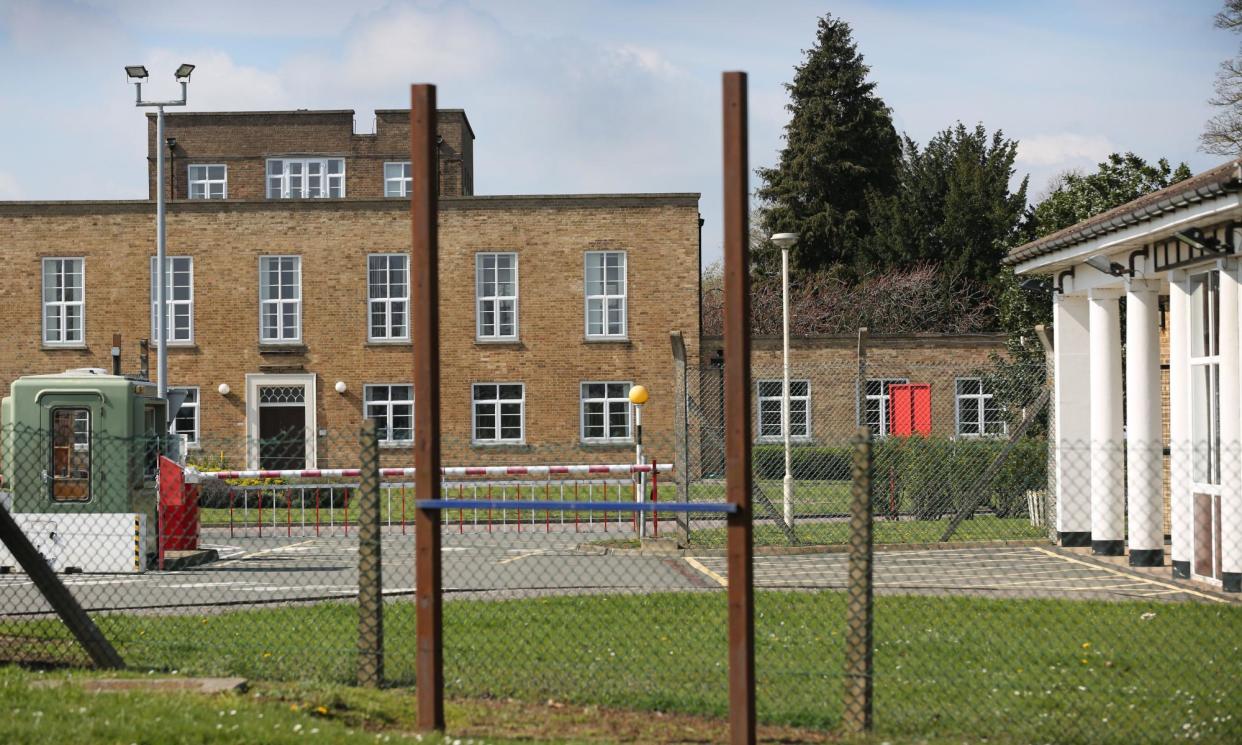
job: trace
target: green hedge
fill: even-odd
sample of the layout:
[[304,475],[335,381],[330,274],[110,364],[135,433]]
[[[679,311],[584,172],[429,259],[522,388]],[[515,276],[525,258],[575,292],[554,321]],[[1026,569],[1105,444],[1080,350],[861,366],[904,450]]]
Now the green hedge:
[[[920,519],[934,519],[954,512],[961,507],[988,467],[1007,445],[1007,440],[933,437],[889,438],[874,442],[873,492],[876,514],[890,514],[894,509],[903,513],[912,513]],[[988,487],[981,506],[993,509],[999,517],[1022,517],[1027,513],[1026,491],[1046,489],[1047,441],[1043,436],[1020,439]],[[850,478],[852,453],[848,446],[795,445],[791,450],[791,471],[796,480],[842,481]],[[784,448],[778,444],[764,444],[755,446],[753,453],[756,476],[761,479],[781,479],[784,472]]]

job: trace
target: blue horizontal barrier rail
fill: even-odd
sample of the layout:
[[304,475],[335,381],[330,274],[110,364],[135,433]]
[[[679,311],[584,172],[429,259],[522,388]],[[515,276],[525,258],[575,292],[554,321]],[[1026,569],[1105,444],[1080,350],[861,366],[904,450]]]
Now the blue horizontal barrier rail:
[[535,510],[558,511],[609,512],[657,512],[734,513],[738,511],[736,505],[728,503],[646,502],[595,502],[540,500],[510,500],[437,499],[433,500],[417,500],[414,505],[420,509],[434,510],[449,509]]

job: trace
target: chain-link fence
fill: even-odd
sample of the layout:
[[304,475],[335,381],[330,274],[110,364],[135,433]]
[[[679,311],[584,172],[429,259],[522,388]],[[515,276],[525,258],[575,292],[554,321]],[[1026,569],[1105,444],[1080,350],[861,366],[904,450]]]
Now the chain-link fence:
[[[1227,487],[1240,459],[1229,447],[1172,449],[1050,441],[1043,370],[872,363],[793,369],[790,401],[792,516],[786,520],[779,370],[755,369],[755,651],[759,721],[813,731],[873,727],[886,737],[1098,742],[1235,741],[1241,737],[1242,657],[1237,650],[1242,609],[1220,585],[1240,547]],[[186,470],[160,459],[160,438],[108,437],[72,415],[47,428],[7,429],[0,440],[6,509],[67,591],[129,667],[324,683],[415,685],[414,496],[410,445],[369,430],[291,439],[198,441],[188,452]],[[446,451],[486,450],[487,465],[446,461],[441,492],[445,685],[448,698],[564,703],[721,717],[728,712],[727,566],[720,512],[636,512],[633,503],[722,503],[720,418],[711,416],[719,378],[711,368],[689,375],[685,431],[643,433],[644,464],[636,467],[632,440],[592,448],[470,442],[445,443]],[[0,558],[0,657],[16,663],[89,664],[89,657],[33,578],[6,549]],[[870,460],[855,466],[858,424],[876,428]],[[1136,549],[1149,566],[1130,566]],[[1174,579],[1184,559],[1188,579]]]
[[[884,360],[845,364],[815,364],[795,361],[791,366],[788,403],[783,400],[783,371],[779,360],[753,365],[754,464],[756,479],[756,543],[760,545],[841,545],[846,544],[851,452],[848,438],[863,424],[874,432],[876,544],[929,544],[955,541],[1038,540],[1050,534],[1051,497],[1048,488],[1048,398],[1044,366],[993,362],[969,364],[931,364]],[[708,366],[695,371],[686,402],[689,439],[687,474],[691,499],[708,498],[723,490],[723,381],[721,368]],[[690,546],[722,546],[723,531],[699,523],[689,536]],[[781,407],[789,409],[789,443],[786,449]]]

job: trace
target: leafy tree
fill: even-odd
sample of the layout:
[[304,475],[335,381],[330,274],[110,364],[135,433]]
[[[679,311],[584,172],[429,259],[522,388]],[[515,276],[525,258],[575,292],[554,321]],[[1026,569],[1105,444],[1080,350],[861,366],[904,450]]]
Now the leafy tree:
[[843,262],[850,263],[863,238],[870,233],[867,193],[891,194],[896,185],[901,146],[889,110],[874,91],[875,83],[868,80],[869,69],[855,45],[848,23],[828,15],[819,19],[815,46],[805,52],[805,61],[796,68],[793,83],[785,85],[792,101],[786,106],[792,117],[785,129],[785,144],[777,167],[758,170],[763,184],[757,193],[762,202],[761,223],[767,232],[796,231],[802,236],[790,256],[796,266],[808,270]]
[[1096,172],[1088,174],[1077,171],[1067,171],[1054,178],[1046,195],[1029,213],[1020,235],[1023,240],[1032,240],[1070,226],[1096,215],[1187,178],[1191,175],[1189,167],[1183,162],[1173,169],[1167,159],[1161,158],[1152,165],[1130,151],[1124,154],[1112,153],[1104,162],[1100,163]]
[[1012,243],[1026,207],[1027,179],[1023,179],[1016,192],[1009,191],[1017,152],[1017,141],[1006,139],[1000,130],[990,135],[981,123],[970,129],[960,124],[936,134],[922,150],[909,136],[905,136],[898,189],[894,195],[885,196],[872,192],[869,200],[874,232],[868,243],[865,260],[870,270],[907,266],[921,262],[938,262],[947,275],[986,285],[993,283],[1008,246]]
[[[1204,132],[1201,136],[1201,150],[1215,154],[1233,156],[1242,152],[1242,48],[1235,58],[1223,61],[1220,66],[1215,84],[1215,96],[1208,101],[1222,110],[1206,123]],[[1215,16],[1215,27],[1238,33],[1242,31],[1242,0],[1227,0],[1224,9]]]

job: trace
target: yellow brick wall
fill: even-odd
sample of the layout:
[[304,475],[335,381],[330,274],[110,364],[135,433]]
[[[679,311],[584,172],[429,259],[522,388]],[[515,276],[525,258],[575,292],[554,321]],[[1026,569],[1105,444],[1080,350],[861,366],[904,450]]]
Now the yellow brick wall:
[[[579,382],[591,380],[634,380],[653,392],[643,420],[649,441],[673,449],[673,370],[668,331],[681,329],[693,360],[698,354],[698,195],[605,196],[443,199],[440,214],[442,418],[445,464],[586,460],[598,462],[632,459],[632,447],[579,444]],[[317,424],[333,439],[352,438],[362,415],[363,384],[411,382],[412,345],[367,343],[366,258],[369,253],[409,251],[408,205],[373,199],[310,202],[173,202],[168,209],[168,255],[194,257],[194,346],[169,348],[170,383],[200,386],[202,439],[242,439],[245,434],[245,374],[283,368],[317,375]],[[0,335],[0,394],[19,376],[85,366],[109,367],[112,333],[124,334],[124,371],[138,370],[137,341],[150,336],[149,261],[154,252],[153,206],[146,202],[0,204],[0,251],[6,270],[0,274],[0,301],[7,309]],[[258,257],[274,253],[302,256],[303,349],[294,354],[268,354],[258,346]],[[519,254],[520,342],[506,345],[476,344],[474,330],[474,253],[501,250]],[[43,348],[41,341],[40,260],[44,256],[83,256],[86,276],[86,347],[76,350]],[[583,252],[607,248],[628,252],[628,342],[591,343],[584,341]],[[471,447],[471,382],[524,382],[525,386],[527,447]],[[409,460],[409,448],[385,452],[386,463]],[[344,396],[332,390],[338,379],[349,386]],[[334,465],[329,453],[321,449],[321,466]],[[227,398],[216,393],[221,382],[233,389]]]

